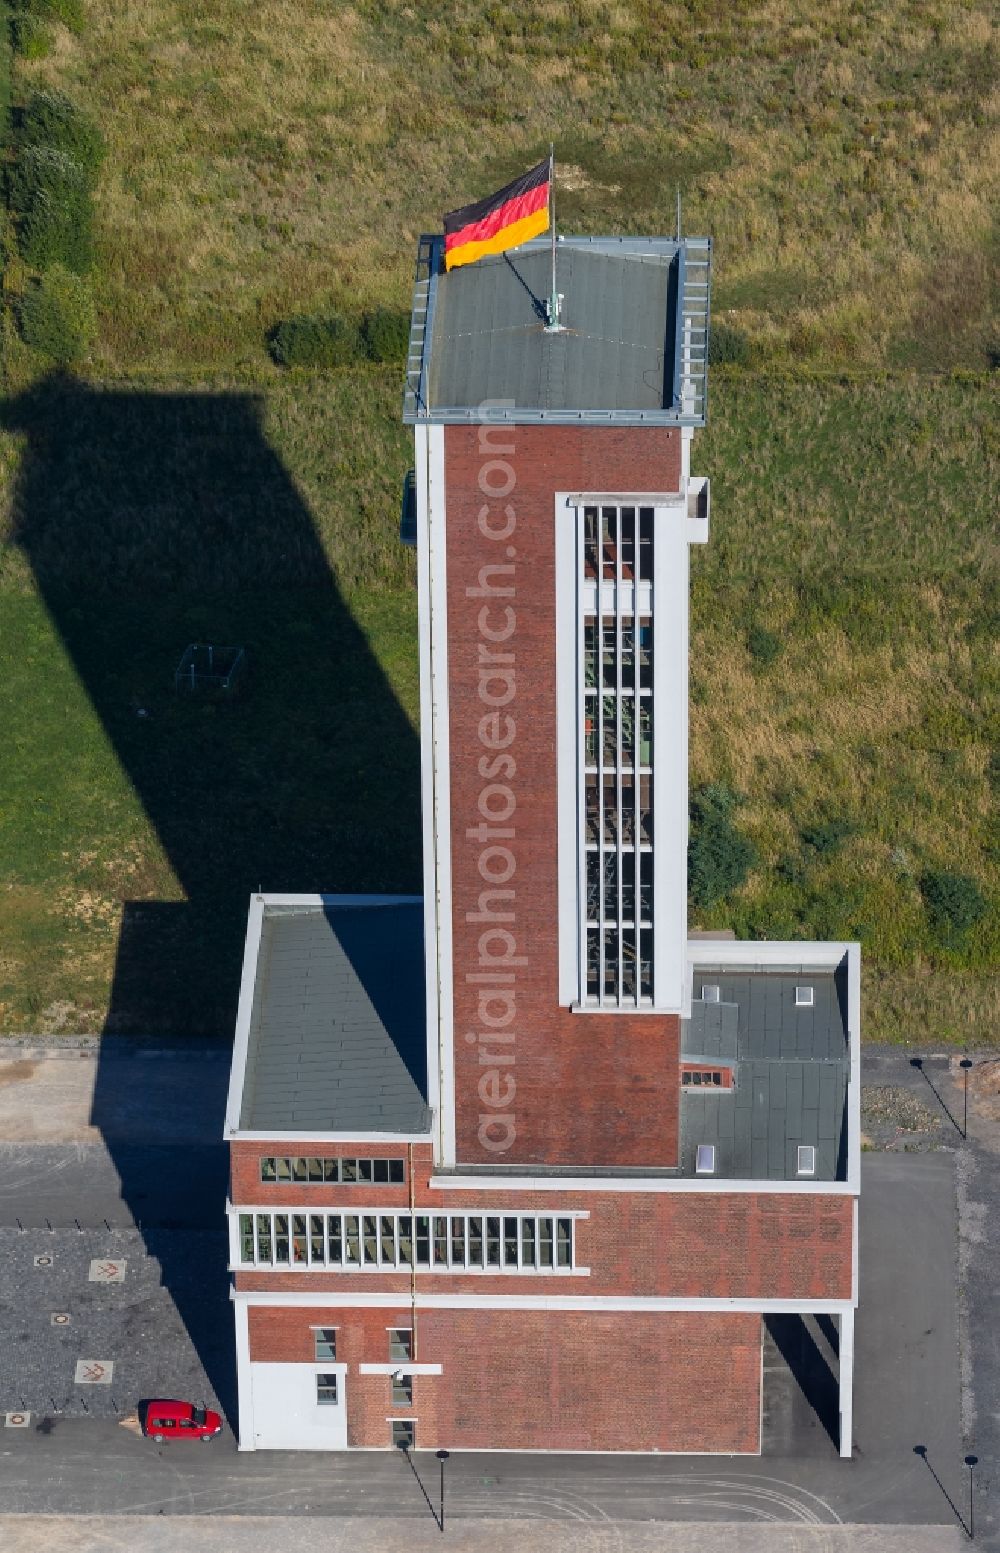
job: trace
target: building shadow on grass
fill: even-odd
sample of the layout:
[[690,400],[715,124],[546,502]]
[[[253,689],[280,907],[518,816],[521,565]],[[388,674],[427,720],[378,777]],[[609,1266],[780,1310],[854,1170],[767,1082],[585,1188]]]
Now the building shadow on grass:
[[[63,645],[154,830],[173,879],[174,900],[157,899],[141,876],[124,910],[106,1032],[224,1042],[232,1037],[249,894],[257,890],[418,892],[420,887],[418,739],[335,582],[308,508],[264,433],[262,400],[251,393],[107,392],[56,376],[6,404],[3,423],[25,439],[15,502],[15,535]],[[222,1403],[231,1406],[232,1388],[220,1356],[232,1351],[224,1260],[198,1277],[179,1247],[187,1209],[178,1202],[171,1231],[150,1221],[148,1160],[108,1136],[126,1205],[156,1239],[164,1276]],[[173,672],[190,642],[243,647],[247,671],[234,692],[177,690]],[[204,1179],[214,1193],[225,1172],[221,1094],[217,1132],[205,1141]],[[98,1127],[114,1107],[99,1070],[92,1119]],[[213,1334],[224,1329],[226,1342],[215,1352]]]

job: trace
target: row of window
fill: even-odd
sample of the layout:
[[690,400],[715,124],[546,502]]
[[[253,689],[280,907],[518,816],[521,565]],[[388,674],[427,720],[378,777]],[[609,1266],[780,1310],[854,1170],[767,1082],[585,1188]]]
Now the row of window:
[[418,1267],[463,1271],[485,1269],[550,1271],[574,1267],[573,1218],[542,1215],[459,1215],[259,1212],[239,1214],[240,1262],[255,1266]]
[[[387,1332],[388,1342],[388,1357],[390,1361],[404,1361],[412,1359],[412,1328],[388,1328]],[[313,1328],[315,1362],[337,1362],[337,1328]]]
[[682,1071],[682,1087],[730,1087],[726,1077],[720,1069],[702,1070],[687,1069]]
[[[794,990],[794,1006],[799,1007],[813,1007],[815,1002],[814,995],[814,987],[807,985],[795,985]],[[703,984],[701,990],[702,1002],[719,1004],[721,1000],[721,987],[717,984]]]
[[399,1184],[405,1181],[404,1159],[381,1159],[294,1157],[262,1157],[260,1161],[260,1181],[267,1184],[373,1183],[378,1184]]

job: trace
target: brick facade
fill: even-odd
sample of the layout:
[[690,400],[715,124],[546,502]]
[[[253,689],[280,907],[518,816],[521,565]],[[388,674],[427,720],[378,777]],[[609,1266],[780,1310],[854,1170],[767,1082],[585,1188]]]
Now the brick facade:
[[[679,1019],[672,1017],[576,1014],[558,1005],[554,496],[556,491],[669,491],[679,489],[682,439],[677,429],[531,426],[445,427],[445,487],[446,495],[457,1160],[464,1163],[538,1163],[668,1167],[677,1163]],[[482,774],[480,720],[491,710],[481,697],[481,610],[489,604],[488,629],[508,629],[507,604],[517,616],[511,636],[495,650],[514,653],[515,695],[500,715],[513,717],[516,731],[507,751],[517,764],[508,782],[518,801],[509,846],[516,860],[514,937],[527,963],[516,970],[515,1062],[502,1075],[517,1087],[508,1109],[516,1117],[516,1138],[502,1155],[487,1149],[479,1139],[482,1104],[480,1051],[465,1036],[481,1029],[478,986],[465,978],[478,970],[481,924],[467,922],[487,884],[479,871],[483,843],[466,835],[484,819],[479,803],[489,777]],[[512,569],[488,578],[490,586],[513,586],[514,595],[470,597],[467,591],[482,589],[481,568],[498,564]],[[484,536],[479,520],[485,503],[489,525],[506,527],[515,513],[509,544]],[[514,488],[503,495],[503,469],[490,469],[490,459],[502,461],[516,476]],[[504,695],[499,681],[486,693]],[[501,722],[499,740],[510,730]]]
[[[312,1326],[337,1325],[337,1360],[345,1365],[349,1445],[362,1448],[389,1448],[389,1417],[414,1417],[418,1447],[525,1450],[755,1453],[759,1449],[761,1324],[759,1315],[682,1313],[662,1315],[517,1311],[418,1311],[414,1318],[403,1304],[397,1309],[328,1311],[321,1308],[252,1308],[249,1313],[251,1359],[269,1362],[312,1359]],[[415,1361],[442,1364],[442,1376],[414,1376],[412,1408],[393,1407],[390,1376],[360,1376],[357,1365],[388,1360],[387,1327],[415,1327]]]

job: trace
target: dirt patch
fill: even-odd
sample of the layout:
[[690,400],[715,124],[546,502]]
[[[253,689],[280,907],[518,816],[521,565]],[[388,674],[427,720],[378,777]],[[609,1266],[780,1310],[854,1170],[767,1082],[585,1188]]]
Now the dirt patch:
[[876,1149],[909,1148],[918,1145],[918,1140],[923,1140],[925,1145],[940,1131],[941,1119],[921,1097],[901,1086],[886,1085],[867,1088],[862,1090],[861,1120],[865,1146]]
[[37,1061],[21,1059],[8,1063],[0,1063],[0,1088],[6,1087],[30,1080],[34,1075],[38,1065]]

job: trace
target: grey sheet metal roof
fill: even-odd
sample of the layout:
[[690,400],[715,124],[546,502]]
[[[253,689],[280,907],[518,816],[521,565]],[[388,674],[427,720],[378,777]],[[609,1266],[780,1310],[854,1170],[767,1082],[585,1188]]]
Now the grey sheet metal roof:
[[[730,1092],[685,1087],[681,1097],[681,1165],[683,1174],[694,1174],[697,1145],[714,1143],[717,1153],[716,1176],[755,1179],[796,1178],[798,1145],[816,1147],[816,1180],[842,1179],[846,1169],[846,1098],[850,1064],[846,1014],[846,971],[750,972],[696,968],[691,1017],[682,1027],[682,1055],[685,1062],[725,1063],[734,1067],[735,1088]],[[795,986],[813,987],[813,1007],[795,1006]],[[720,1002],[705,1002],[701,996],[704,985],[719,986]]]
[[408,903],[365,906],[266,906],[257,965],[240,1120],[240,1129],[267,1132],[425,1132],[431,1119],[426,1100],[422,905]]
[[[558,245],[557,288],[563,298],[560,331],[545,329],[546,303],[551,291],[551,245],[546,238],[444,273],[439,239],[422,239],[423,272],[418,266],[405,419],[454,420],[482,419],[484,405],[507,404],[506,418],[583,422],[702,424],[705,406],[682,402],[684,385],[691,376],[691,362],[706,351],[710,244],[707,239],[561,238]],[[680,350],[687,266],[700,266],[688,289],[698,293],[699,316],[688,320],[690,358],[685,377]],[[701,243],[698,259],[686,260],[688,243]]]

